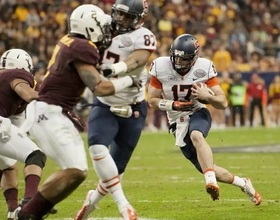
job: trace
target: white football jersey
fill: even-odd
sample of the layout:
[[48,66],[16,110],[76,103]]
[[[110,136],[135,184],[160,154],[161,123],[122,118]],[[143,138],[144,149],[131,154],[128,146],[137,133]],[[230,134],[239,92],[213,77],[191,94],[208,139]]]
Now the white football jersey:
[[[136,50],[143,49],[154,51],[156,48],[156,39],[154,34],[146,28],[142,27],[131,32],[127,33],[114,37],[110,46],[105,52],[101,63],[110,64],[116,63],[120,61],[124,61],[130,54]],[[111,106],[124,105],[132,104],[133,103],[144,100],[145,96],[145,86],[147,79],[147,72],[146,65],[139,67],[128,74],[131,75],[138,76],[142,81],[142,87],[139,92],[136,88],[127,88],[118,93],[111,96],[101,97],[97,98],[103,103]],[[118,77],[124,77],[127,73],[119,74]],[[113,78],[110,79],[113,80]]]
[[179,75],[172,67],[172,63],[169,56],[164,57],[160,57],[154,60],[151,66],[149,74],[157,78],[161,82],[163,91],[162,95],[164,99],[171,100],[177,100],[188,101],[192,100],[194,107],[193,111],[189,112],[171,111],[167,111],[167,116],[170,124],[174,123],[178,118],[187,115],[191,114],[198,109],[205,106],[205,105],[191,98],[191,88],[193,84],[198,82],[205,83],[211,78],[216,77],[217,73],[213,64],[210,60],[203,58],[198,58],[194,65],[186,75],[184,76]]

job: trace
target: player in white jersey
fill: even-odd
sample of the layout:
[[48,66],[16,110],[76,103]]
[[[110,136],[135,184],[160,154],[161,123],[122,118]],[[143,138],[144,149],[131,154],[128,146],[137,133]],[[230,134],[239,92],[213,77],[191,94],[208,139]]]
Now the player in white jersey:
[[228,105],[223,91],[218,83],[217,77],[217,73],[213,64],[210,60],[203,58],[198,58],[199,47],[199,43],[193,35],[188,34],[184,34],[177,37],[172,44],[170,51],[170,56],[160,57],[154,60],[151,65],[150,71],[151,79],[148,90],[148,101],[150,106],[155,109],[159,109],[167,112],[170,128],[176,139],[176,144],[180,149],[184,156],[193,163],[197,170],[204,174],[206,185],[206,190],[211,196],[214,201],[219,199],[219,188],[217,181],[235,185],[239,187],[248,195],[252,202],[258,205],[262,202],[260,194],[256,192],[249,178],[241,178],[232,174],[227,170],[216,165],[213,160],[212,150],[205,139],[210,129],[212,119],[209,111],[203,103],[207,103],[218,109],[224,109]]
[[[76,215],[76,220],[86,219],[95,208],[98,202],[109,193],[114,194],[114,187],[118,186],[122,176],[137,144],[145,124],[147,113],[147,104],[145,100],[145,86],[147,74],[146,65],[152,52],[156,49],[156,40],[154,34],[149,30],[142,26],[148,10],[148,6],[146,0],[117,0],[112,7],[112,26],[114,38],[109,48],[104,51],[101,68],[103,75],[113,81],[116,78],[127,75],[132,75],[138,77],[142,82],[142,89],[128,88],[112,96],[104,97],[97,97],[94,102],[94,106],[91,111],[89,118],[88,129],[88,143],[91,156],[95,169],[98,169],[102,176],[96,189],[88,192],[87,196],[82,208]],[[123,219],[136,219],[137,215],[133,209],[128,203],[126,208],[119,210]],[[102,154],[102,160],[97,161],[93,155],[96,149],[102,149],[104,156]],[[118,195],[115,195],[115,201],[118,201]],[[108,150],[110,145],[110,155]]]

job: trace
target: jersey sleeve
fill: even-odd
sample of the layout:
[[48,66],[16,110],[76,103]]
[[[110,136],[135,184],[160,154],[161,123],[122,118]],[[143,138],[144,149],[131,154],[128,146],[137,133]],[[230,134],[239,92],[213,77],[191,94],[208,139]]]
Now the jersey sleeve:
[[73,58],[74,61],[78,61],[89,64],[95,65],[97,64],[100,57],[97,49],[96,45],[90,41],[78,39],[77,38],[73,41],[76,41],[71,50],[71,51]]
[[150,85],[156,88],[157,89],[162,89],[162,84],[156,77],[152,76],[151,75],[150,84]]
[[134,42],[134,46],[135,50],[144,49],[152,51],[155,51],[156,49],[156,44],[157,44],[155,35],[152,32],[145,28],[145,29],[138,33],[137,37]]
[[162,84],[159,79],[157,79],[156,67],[156,63],[157,59],[156,59],[154,60],[153,60],[150,66],[149,73],[151,77],[150,80],[150,85],[158,89],[162,89]]
[[206,80],[206,84],[208,87],[212,87],[220,84],[219,83],[219,82],[217,77],[214,77],[210,78],[207,82]]
[[211,62],[210,61],[209,75],[209,79],[215,77],[217,77],[217,72],[215,67],[213,63]]
[[32,89],[34,85],[34,81],[32,75],[24,70],[18,69],[12,69],[14,70],[9,70],[7,74],[3,75],[7,78],[7,81],[11,82],[16,79],[21,79],[27,81],[31,88],[32,86]]

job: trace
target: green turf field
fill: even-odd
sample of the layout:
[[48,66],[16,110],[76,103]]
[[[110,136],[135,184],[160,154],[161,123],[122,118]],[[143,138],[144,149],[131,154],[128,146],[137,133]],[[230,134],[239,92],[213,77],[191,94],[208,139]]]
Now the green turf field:
[[[140,219],[170,219],[183,220],[187,219],[198,220],[247,219],[272,220],[280,219],[280,190],[279,186],[280,174],[279,170],[280,164],[280,154],[276,152],[248,153],[241,152],[225,153],[214,153],[215,163],[228,169],[235,174],[244,177],[250,177],[255,187],[262,194],[263,202],[259,207],[254,205],[240,189],[230,185],[220,184],[220,200],[213,202],[204,189],[205,185],[204,178],[181,154],[179,149],[175,147],[172,135],[165,133],[148,133],[144,132],[123,179],[123,188],[129,200],[137,211]],[[280,144],[280,129],[257,128],[253,129],[228,129],[224,131],[211,131],[207,140],[213,147],[222,148],[238,146],[240,150],[244,146],[256,146],[261,149],[263,145],[275,145],[276,149]],[[47,219],[73,219],[79,209],[88,190],[95,188],[97,180],[90,161],[89,162],[89,176],[81,186],[68,198],[56,206],[59,212]],[[107,196],[99,205],[99,209],[92,214],[92,219],[119,219],[117,208],[111,197]],[[43,179],[58,168],[52,161],[48,160],[43,176]],[[6,207],[5,202],[1,193],[0,200],[0,219],[6,219]],[[20,177],[20,195],[22,195],[23,187],[22,177]]]

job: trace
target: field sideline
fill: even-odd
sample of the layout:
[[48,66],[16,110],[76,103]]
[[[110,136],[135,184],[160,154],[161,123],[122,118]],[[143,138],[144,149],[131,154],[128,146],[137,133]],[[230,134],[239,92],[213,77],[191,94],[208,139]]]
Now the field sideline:
[[[244,177],[250,177],[255,187],[262,194],[263,202],[260,206],[255,206],[239,188],[220,183],[221,196],[219,201],[213,202],[205,191],[204,186],[204,179],[184,157],[174,145],[174,138],[166,132],[156,133],[144,132],[130,162],[123,180],[123,187],[128,198],[137,211],[141,220],[181,220],[190,219],[194,220],[251,219],[267,220],[280,219],[280,201],[279,180],[280,154],[276,150],[280,145],[280,128],[275,129],[259,128],[253,129],[246,128],[242,129],[231,129],[212,131],[207,139],[213,148],[216,163],[228,169],[235,174]],[[97,179],[89,159],[89,175],[82,185],[70,196],[64,201],[57,205],[58,213],[54,215],[50,215],[48,219],[65,220],[73,219],[82,204],[87,191],[96,187]],[[91,220],[113,220],[120,219],[116,206],[111,197],[109,196],[99,203],[99,208],[91,216]],[[48,160],[43,176],[43,180],[58,168],[52,161]],[[6,204],[1,193],[0,200],[0,219],[6,219]],[[22,171],[20,172],[20,199],[23,191]],[[264,147],[270,147],[271,151],[265,152],[268,148]],[[245,149],[253,149],[254,146],[255,150],[249,151]]]

